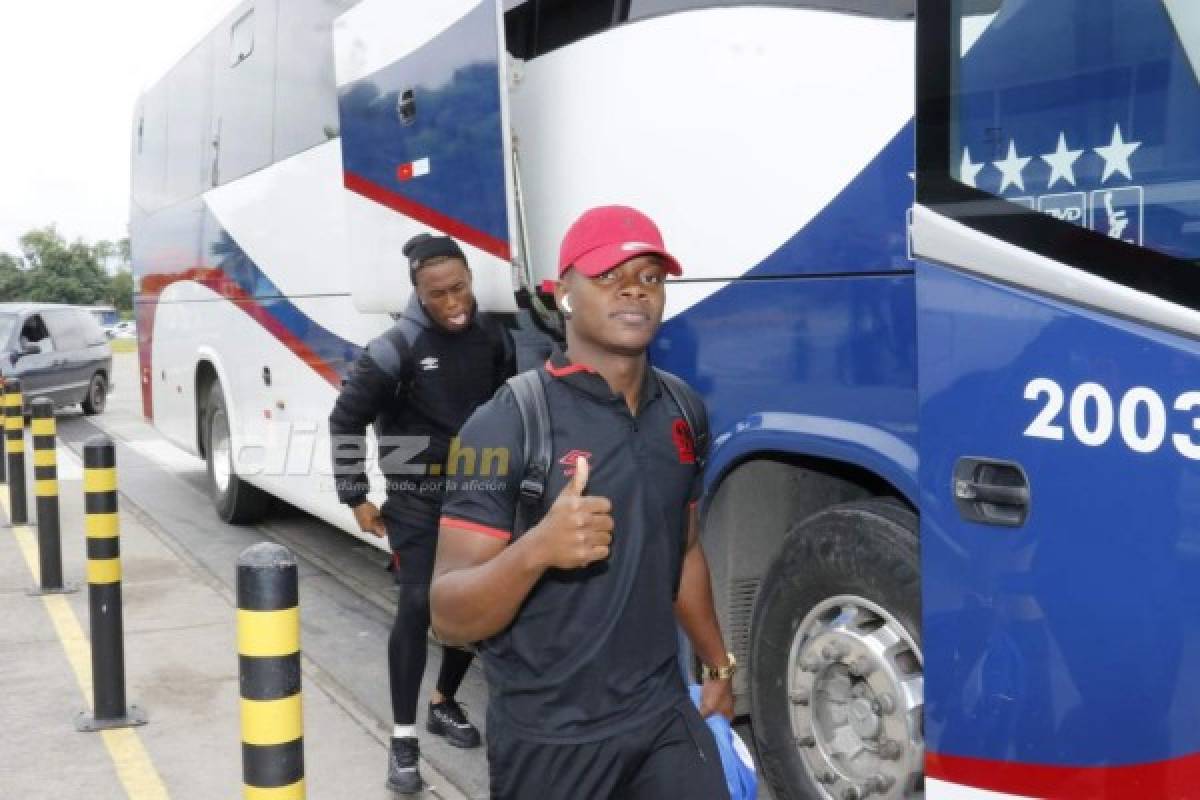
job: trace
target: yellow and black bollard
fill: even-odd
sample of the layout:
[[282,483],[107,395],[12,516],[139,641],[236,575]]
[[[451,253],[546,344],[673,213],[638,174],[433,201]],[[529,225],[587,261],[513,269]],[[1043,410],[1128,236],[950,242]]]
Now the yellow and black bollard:
[[77,586],[64,586],[62,572],[61,535],[56,457],[56,424],[53,402],[45,397],[33,400],[31,418],[39,558],[39,585],[29,593],[36,595],[76,592]]
[[297,569],[295,558],[285,547],[271,543],[260,543],[244,550],[238,561],[236,584],[243,769],[243,799],[248,800],[301,800],[305,797],[300,646]]
[[8,378],[5,382],[4,404],[6,413],[5,420],[5,446],[10,506],[10,521],[12,525],[28,525],[28,517],[24,452],[24,432],[23,399],[20,381],[14,378]]
[[85,527],[87,550],[87,575],[89,600],[94,714],[80,713],[75,726],[82,731],[94,731],[146,724],[146,715],[136,706],[126,706],[123,641],[123,619],[115,447],[108,436],[97,435],[87,441],[84,450]]
[[[7,411],[5,404],[5,393],[4,389],[5,379],[0,378],[0,430],[4,430]],[[7,457],[2,453],[0,453],[0,483],[7,483]]]

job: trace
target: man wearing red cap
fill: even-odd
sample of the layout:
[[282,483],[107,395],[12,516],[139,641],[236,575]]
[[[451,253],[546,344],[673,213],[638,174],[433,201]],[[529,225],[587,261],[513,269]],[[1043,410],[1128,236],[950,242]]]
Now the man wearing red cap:
[[[552,467],[541,501],[521,500],[521,485],[528,466],[520,413],[509,386],[474,413],[460,434],[463,446],[511,454],[506,475],[486,488],[459,486],[446,493],[431,600],[434,629],[447,641],[478,642],[489,681],[488,748],[492,800],[645,799],[728,800],[718,751],[701,715],[734,713],[731,680],[735,663],[724,647],[713,606],[708,566],[698,542],[695,506],[701,480],[695,443],[682,413],[647,360],[646,351],[663,318],[666,276],[682,274],[653,222],[632,208],[613,206],[588,210],[567,232],[560,251],[558,300],[567,317],[567,351],[555,354],[538,373],[548,404],[553,443]],[[688,635],[706,673],[699,712],[690,702],[678,665],[677,622]]]

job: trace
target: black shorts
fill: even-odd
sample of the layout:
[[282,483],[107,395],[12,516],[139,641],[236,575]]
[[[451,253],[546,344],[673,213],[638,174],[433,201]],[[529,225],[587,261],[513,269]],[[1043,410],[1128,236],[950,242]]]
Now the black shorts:
[[722,765],[712,733],[690,701],[685,701],[647,723],[619,736],[582,744],[545,744],[518,739],[489,725],[487,744],[492,800],[660,800],[667,798],[686,798],[690,800],[730,800]]
[[382,511],[393,556],[392,571],[397,583],[414,584],[427,584],[431,582],[436,551],[440,518],[440,503],[428,502],[416,497],[389,498]]

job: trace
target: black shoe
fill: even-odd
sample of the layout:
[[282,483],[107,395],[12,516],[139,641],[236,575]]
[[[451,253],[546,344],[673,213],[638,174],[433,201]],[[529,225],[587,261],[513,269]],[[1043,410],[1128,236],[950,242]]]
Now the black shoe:
[[424,785],[418,768],[419,746],[417,737],[391,738],[387,779],[387,788],[395,792],[406,794],[414,794],[421,791]]
[[430,703],[426,729],[432,734],[444,736],[449,744],[461,748],[474,748],[480,746],[481,741],[479,731],[467,719],[462,709],[454,699],[449,698],[438,704]]

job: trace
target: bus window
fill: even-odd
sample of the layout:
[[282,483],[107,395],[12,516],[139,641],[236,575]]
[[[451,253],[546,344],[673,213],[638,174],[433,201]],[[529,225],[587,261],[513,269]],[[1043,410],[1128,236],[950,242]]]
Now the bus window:
[[1167,10],[1194,72],[1200,81],[1200,6],[1191,0],[1163,0]]
[[[844,12],[891,18],[912,18],[915,8],[915,0],[759,0],[759,2],[747,2],[739,4],[765,6],[774,5]],[[673,12],[722,6],[740,5],[726,0],[631,0],[628,18],[632,20]]]
[[[1200,142],[1194,124],[1178,124],[1180,117],[1196,118],[1200,102],[1200,87],[1180,38],[1172,33],[1170,16],[1161,3],[1126,4],[1088,0],[1089,5],[1109,6],[1105,15],[1074,16],[1076,2],[1061,3],[1040,12],[1038,27],[1029,29],[1026,46],[1047,48],[1037,74],[1019,67],[1013,53],[989,45],[987,32],[981,32],[974,55],[959,62],[959,83],[951,124],[954,178],[1060,220],[1132,245],[1143,246],[1183,259],[1200,259]],[[1008,0],[988,30],[1019,24],[1022,8],[1031,0]],[[1146,25],[1131,30],[1130,16],[1146,17]],[[973,19],[961,15],[957,22],[969,31]],[[1163,36],[1153,35],[1151,21]],[[1162,49],[1164,39],[1175,46]]]
[[136,137],[136,152],[132,160],[132,198],[136,206],[147,211],[154,210],[162,206],[165,200],[165,183],[167,158],[167,92],[165,86],[160,86],[143,95]]
[[[528,0],[520,3],[505,3],[506,44],[509,52],[517,58],[531,59],[567,45],[618,24],[682,11],[743,5],[778,6],[850,13],[895,19],[912,18],[915,10],[915,0],[759,0],[755,2],[730,2],[726,0],[561,0]],[[972,0],[977,4],[986,0]]]
[[273,159],[277,162],[309,148],[327,142],[338,130],[338,112],[332,49],[329,45],[332,37],[332,21],[342,9],[341,5],[330,3],[288,3],[279,4],[275,80]]
[[166,128],[167,152],[165,203],[172,204],[195,196],[205,189],[211,149],[208,133],[209,119],[209,94],[207,90],[210,66],[210,42],[204,41],[190,52],[166,77],[167,124]]
[[587,36],[607,29],[622,19],[625,3],[620,0],[531,0],[507,11],[505,15],[506,40],[509,52],[518,58],[531,59],[570,44]]
[[[1121,284],[1193,308],[1200,308],[1192,266],[1200,261],[1200,117],[1200,85],[1192,56],[1200,49],[1200,18],[1193,4],[1163,0],[1064,0],[1054,3],[1014,0],[992,5],[956,0],[944,20],[950,51],[939,53],[947,79],[935,95],[945,92],[945,104],[924,102],[919,151],[922,203],[951,218],[1033,252]],[[930,110],[944,111],[944,128],[934,123]],[[926,102],[934,81],[925,77]],[[938,67],[931,62],[920,67],[923,74]]]
[[272,140],[275,93],[275,28],[278,3],[273,0],[256,0],[251,11],[232,14],[223,30],[215,32],[212,81],[212,109],[208,140],[215,143],[216,165],[207,164],[210,184],[222,185],[273,163]]

